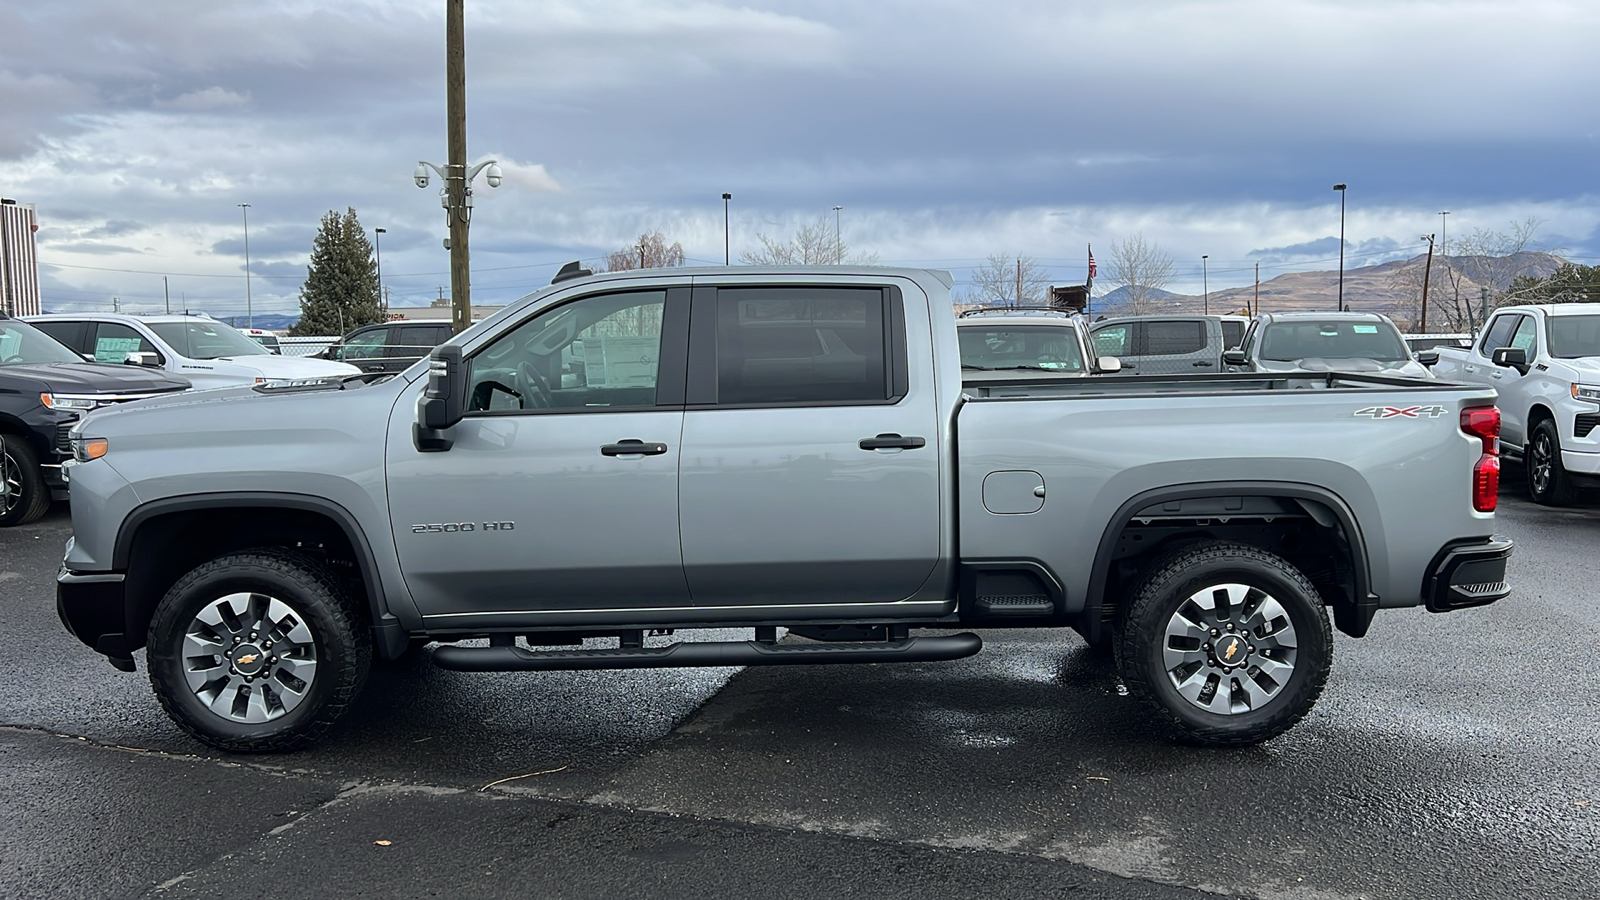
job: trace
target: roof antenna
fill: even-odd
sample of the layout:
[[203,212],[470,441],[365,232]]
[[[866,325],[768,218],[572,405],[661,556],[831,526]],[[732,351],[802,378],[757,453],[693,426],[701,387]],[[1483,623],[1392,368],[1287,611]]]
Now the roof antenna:
[[564,265],[552,279],[551,284],[559,283],[564,281],[593,275],[592,271],[581,267],[580,262],[575,260]]

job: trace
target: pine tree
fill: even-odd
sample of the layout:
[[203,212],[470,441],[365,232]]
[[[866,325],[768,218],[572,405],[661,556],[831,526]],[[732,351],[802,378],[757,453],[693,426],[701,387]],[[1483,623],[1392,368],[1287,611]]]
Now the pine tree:
[[322,219],[313,244],[307,278],[300,291],[301,317],[288,333],[295,336],[342,335],[359,326],[385,321],[385,312],[381,303],[372,246],[353,209],[349,207],[343,217],[331,209]]

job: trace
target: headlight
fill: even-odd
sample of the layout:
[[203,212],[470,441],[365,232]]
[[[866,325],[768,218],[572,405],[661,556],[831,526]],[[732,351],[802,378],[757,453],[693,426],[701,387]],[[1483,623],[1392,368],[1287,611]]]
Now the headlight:
[[71,440],[74,459],[81,463],[97,459],[105,455],[108,450],[108,440],[103,438],[87,438],[75,436]]
[[97,398],[90,396],[56,394],[47,392],[40,394],[41,403],[47,408],[59,410],[89,411],[97,408],[101,404]]
[[1575,383],[1571,385],[1571,392],[1574,399],[1597,403],[1600,403],[1600,386]]

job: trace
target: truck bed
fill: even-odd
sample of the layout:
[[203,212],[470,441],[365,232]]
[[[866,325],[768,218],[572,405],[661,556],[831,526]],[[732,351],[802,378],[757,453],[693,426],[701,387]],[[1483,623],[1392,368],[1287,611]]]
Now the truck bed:
[[1226,373],[1195,376],[1183,375],[1142,376],[1097,376],[1086,379],[1069,379],[1027,376],[1007,378],[963,381],[963,393],[968,399],[983,400],[1118,396],[1125,397],[1179,394],[1200,396],[1299,390],[1363,392],[1402,390],[1406,392],[1480,390],[1482,386],[1375,374],[1297,372],[1293,373]]

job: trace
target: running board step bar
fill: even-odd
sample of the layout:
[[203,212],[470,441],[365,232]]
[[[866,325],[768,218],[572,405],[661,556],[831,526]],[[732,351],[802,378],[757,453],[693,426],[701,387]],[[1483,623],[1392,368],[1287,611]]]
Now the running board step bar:
[[974,655],[982,649],[982,638],[969,632],[956,635],[916,637],[893,641],[861,643],[775,644],[754,641],[736,642],[682,642],[663,647],[580,650],[531,650],[514,646],[468,647],[442,646],[433,650],[433,662],[442,668],[455,671],[486,672],[572,670],[898,662],[926,662],[954,660]]

